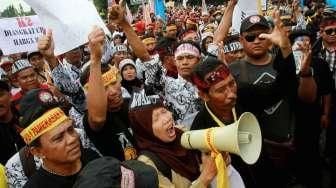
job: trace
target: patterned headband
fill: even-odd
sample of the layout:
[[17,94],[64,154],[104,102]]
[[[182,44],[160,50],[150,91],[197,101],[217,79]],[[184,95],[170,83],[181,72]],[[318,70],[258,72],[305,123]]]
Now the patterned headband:
[[20,133],[26,144],[28,144],[32,143],[35,139],[39,137],[46,132],[56,127],[66,120],[68,120],[69,119],[61,109],[57,107],[47,112],[33,122],[26,128]]
[[207,77],[204,81],[197,76],[193,76],[192,79],[193,83],[196,85],[199,90],[204,91],[208,90],[210,87],[218,83],[223,80],[224,80],[230,75],[230,71],[226,65],[220,65],[216,70],[209,73]]
[[181,44],[175,51],[174,56],[175,54],[175,59],[180,56],[185,54],[192,55],[196,57],[200,57],[200,50],[199,52],[198,48],[191,44],[185,43],[183,44]]

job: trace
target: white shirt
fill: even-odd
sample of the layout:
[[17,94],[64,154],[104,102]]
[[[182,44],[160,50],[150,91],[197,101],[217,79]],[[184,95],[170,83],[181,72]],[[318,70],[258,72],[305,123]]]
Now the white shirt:
[[161,93],[156,93],[163,95],[165,100],[165,104],[172,113],[177,124],[180,124],[184,126],[189,129],[191,125],[193,120],[198,112],[201,106],[201,101],[198,95],[198,91],[196,87],[191,83],[186,80],[179,75],[177,79],[170,77],[166,75],[166,71],[163,66],[159,58],[155,58],[150,61],[144,63],[145,71],[145,84],[148,86],[152,86],[157,88],[161,86],[162,88]]

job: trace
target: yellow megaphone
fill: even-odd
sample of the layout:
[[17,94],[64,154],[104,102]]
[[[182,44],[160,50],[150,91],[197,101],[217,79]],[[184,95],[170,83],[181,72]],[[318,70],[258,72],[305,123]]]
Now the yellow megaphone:
[[[245,163],[250,164],[254,164],[258,160],[261,150],[262,142],[262,138],[260,129],[259,124],[256,118],[253,114],[249,112],[245,112],[240,116],[239,120],[231,124],[224,127],[215,127],[213,131],[213,146],[219,151],[224,151],[236,154],[242,158]],[[197,149],[203,151],[208,151],[210,150],[207,143],[206,144],[207,129],[202,130],[188,131],[182,134],[181,141],[182,146],[188,149]]]

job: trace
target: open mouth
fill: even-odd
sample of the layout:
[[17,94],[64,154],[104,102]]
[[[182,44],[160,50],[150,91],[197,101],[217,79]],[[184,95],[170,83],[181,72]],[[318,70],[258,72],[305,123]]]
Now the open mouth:
[[174,137],[175,135],[175,129],[173,125],[172,127],[170,127],[167,131],[169,137]]
[[175,129],[173,120],[171,120],[165,124],[168,124],[169,126],[167,130],[167,133],[169,137],[174,137],[175,135]]

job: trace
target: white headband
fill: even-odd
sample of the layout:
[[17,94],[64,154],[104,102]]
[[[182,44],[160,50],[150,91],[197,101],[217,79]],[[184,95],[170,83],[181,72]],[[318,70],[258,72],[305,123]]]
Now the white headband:
[[199,52],[198,48],[191,44],[185,43],[183,44],[181,44],[175,51],[174,56],[175,54],[175,59],[179,56],[186,54],[195,56],[196,57],[200,57],[200,50]]
[[243,49],[242,48],[242,46],[239,41],[236,41],[225,45],[224,48],[224,53],[233,52],[239,50]]

